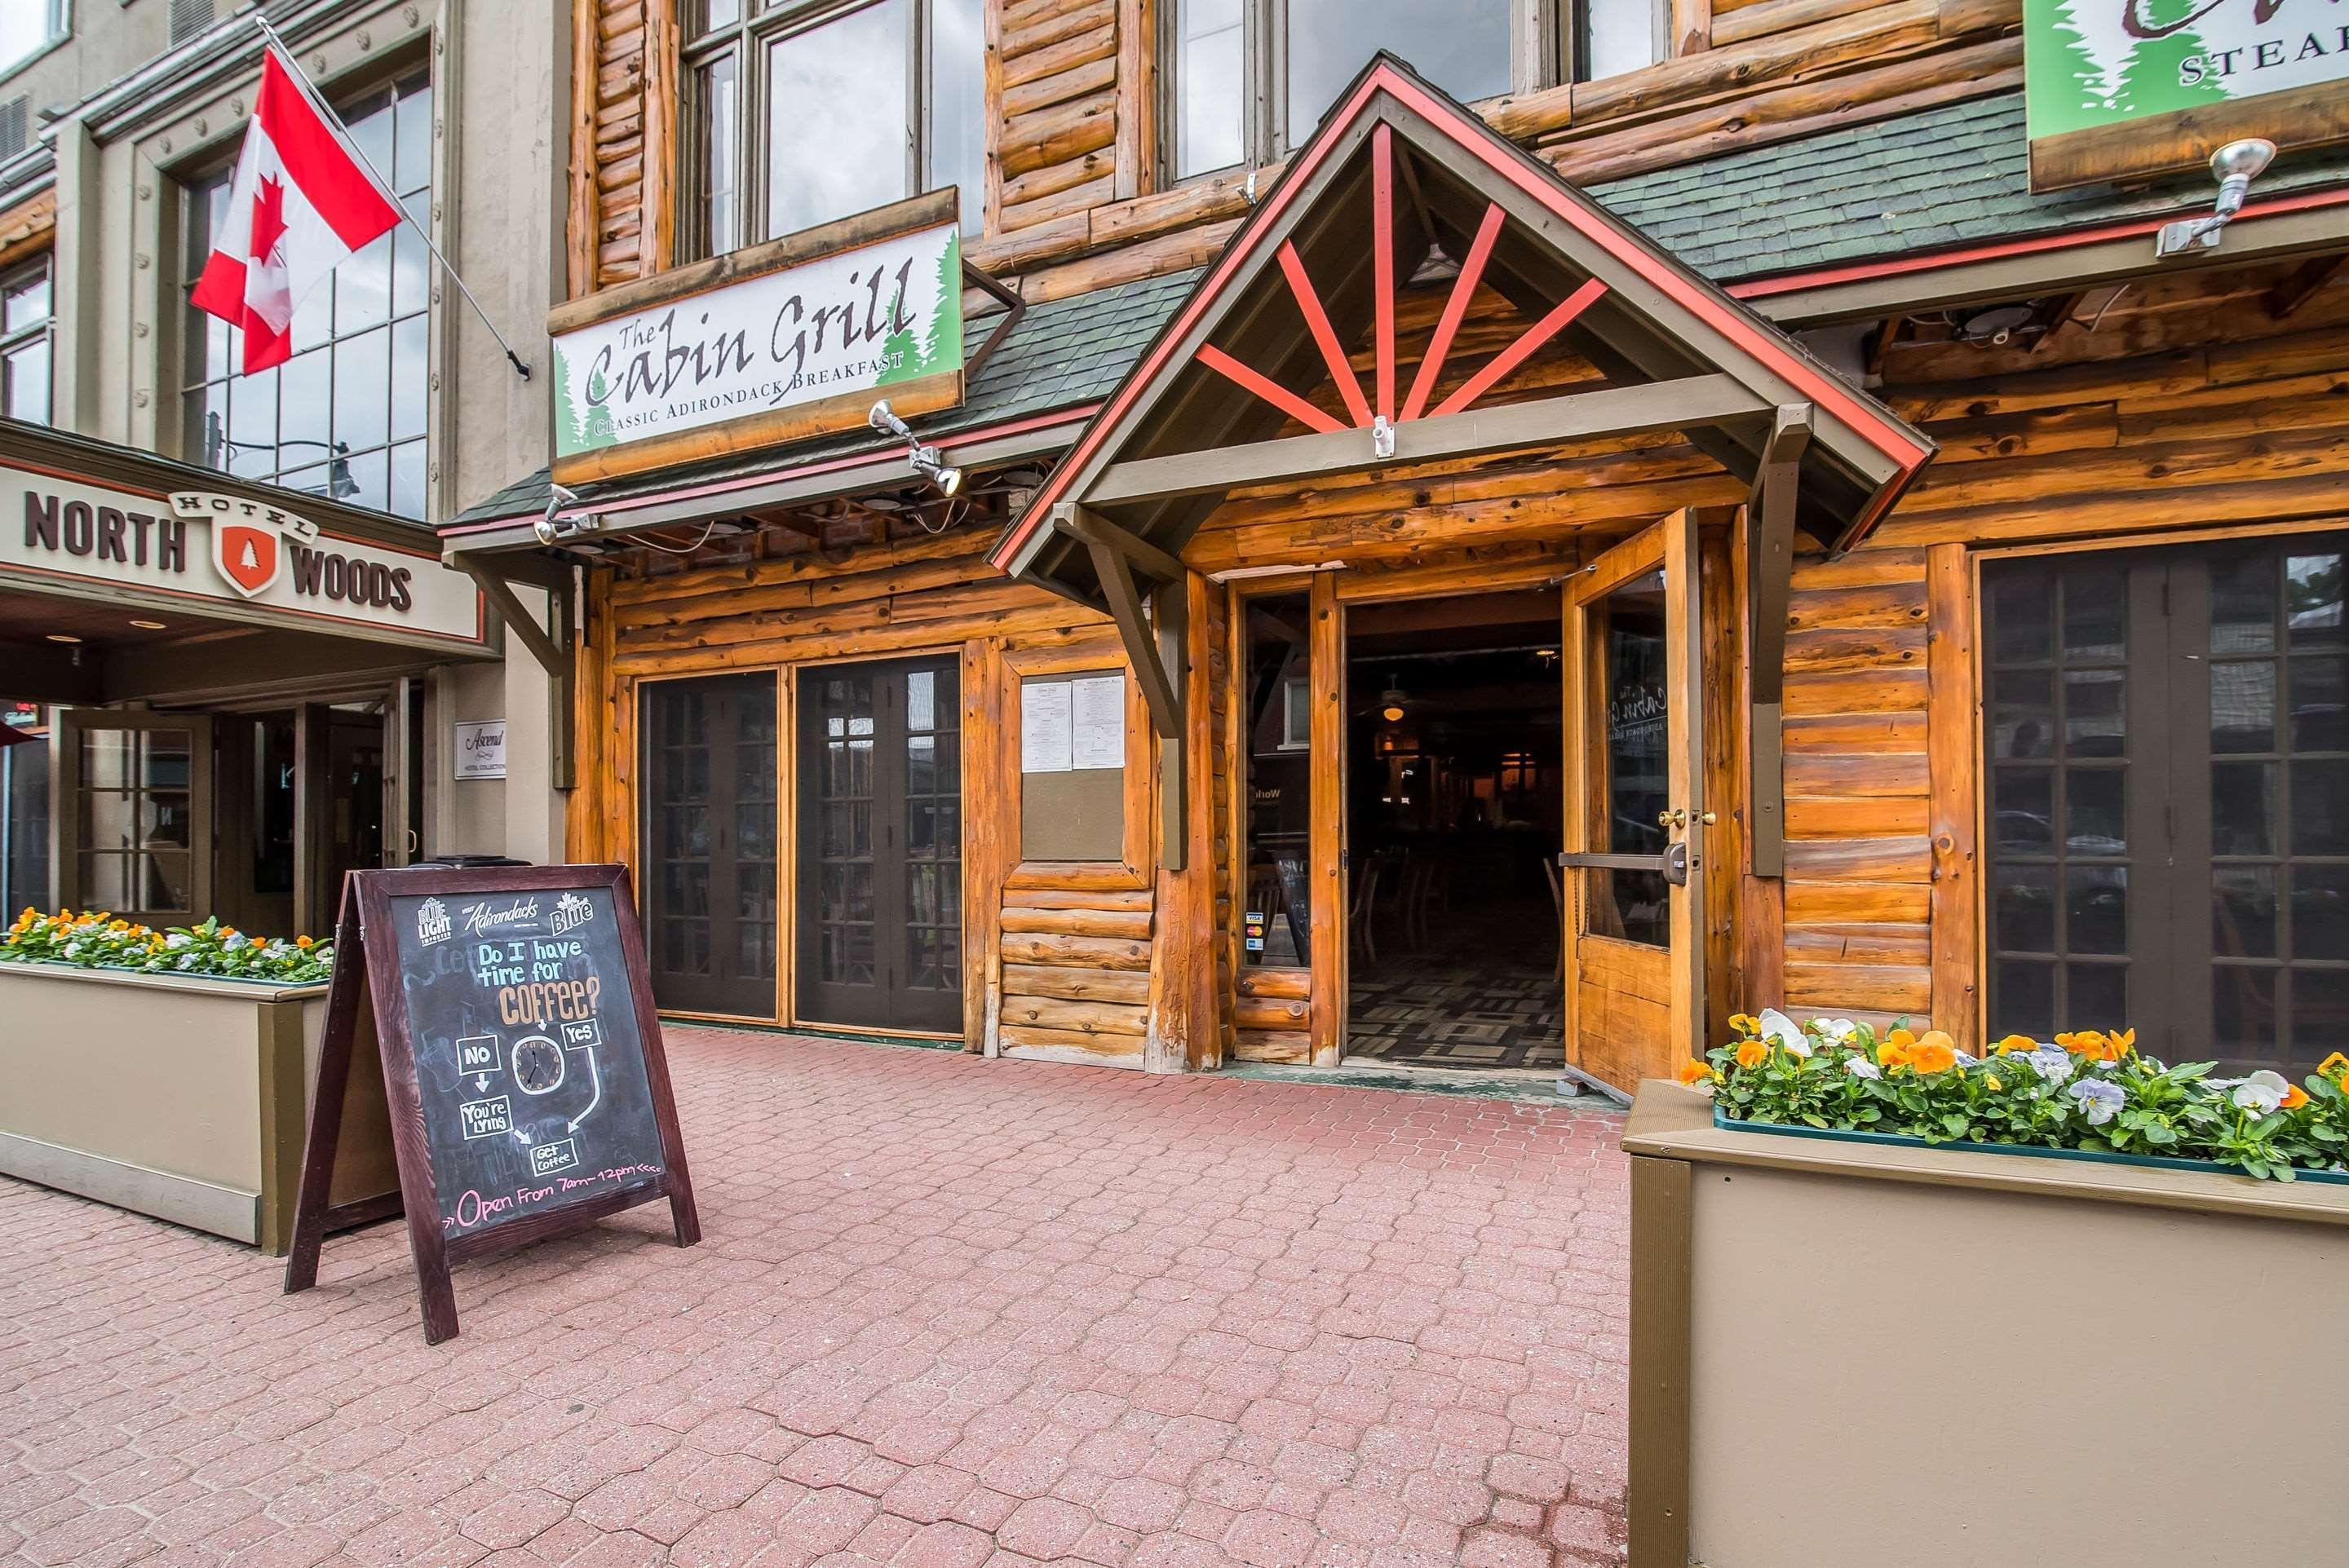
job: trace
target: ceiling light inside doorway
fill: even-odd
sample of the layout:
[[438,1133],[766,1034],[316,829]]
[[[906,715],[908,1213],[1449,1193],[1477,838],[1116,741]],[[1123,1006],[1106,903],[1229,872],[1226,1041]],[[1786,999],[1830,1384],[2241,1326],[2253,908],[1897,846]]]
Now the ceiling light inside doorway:
[[166,623],[150,619],[131,619],[129,623],[132,627],[147,630],[160,630],[166,629]]
[[1407,696],[1399,685],[1392,682],[1381,696],[1381,716],[1388,723],[1396,723],[1404,718],[1406,713]]
[[58,644],[74,645],[81,643],[83,639],[77,635],[60,633],[47,634],[47,640]]

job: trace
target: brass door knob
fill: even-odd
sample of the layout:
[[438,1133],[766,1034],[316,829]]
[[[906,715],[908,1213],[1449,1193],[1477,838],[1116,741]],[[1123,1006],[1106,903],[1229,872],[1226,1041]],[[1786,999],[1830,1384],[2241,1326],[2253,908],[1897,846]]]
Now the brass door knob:
[[1667,829],[1685,827],[1688,820],[1688,814],[1684,809],[1674,808],[1660,812],[1658,819],[1659,826]]

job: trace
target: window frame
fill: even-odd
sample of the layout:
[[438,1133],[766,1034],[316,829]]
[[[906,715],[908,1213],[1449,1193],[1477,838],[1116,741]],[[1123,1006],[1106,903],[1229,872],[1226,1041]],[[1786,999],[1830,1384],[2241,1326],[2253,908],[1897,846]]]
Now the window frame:
[[33,65],[70,40],[73,35],[73,0],[46,0],[48,15],[48,31],[44,39],[15,61],[0,66],[0,82],[5,82]]
[[[738,0],[741,15],[733,22],[681,35],[678,51],[674,264],[683,264],[765,242],[768,214],[769,152],[766,131],[770,91],[765,53],[779,39],[807,35],[886,0]],[[721,251],[710,242],[703,189],[709,159],[699,77],[713,60],[732,53],[737,72],[735,199],[738,230],[733,244]],[[905,191],[898,200],[926,192],[925,170],[937,144],[931,116],[936,99],[929,45],[936,0],[905,0],[911,11],[905,77],[909,112],[905,137]],[[978,171],[982,189],[964,195],[985,208],[984,162]],[[698,0],[683,0],[688,18],[700,8]],[[966,243],[979,231],[964,223]]]
[[[2284,617],[2271,645],[2221,650],[2212,642],[2212,590],[2220,564],[2267,558],[2281,586],[2290,556],[2349,555],[2349,524],[2333,516],[2289,526],[1981,551],[1971,563],[1978,713],[1971,717],[1977,752],[1973,802],[1979,855],[1979,928],[1972,943],[1982,995],[1982,1038],[1998,1038],[2015,1019],[2001,1016],[1999,897],[2002,866],[2071,863],[2072,854],[2013,850],[2000,843],[1998,768],[2011,763],[1995,750],[1998,614],[1992,599],[2000,576],[2058,578],[2070,570],[2104,570],[2123,581],[2128,617],[2118,666],[2127,670],[2127,769],[2139,779],[2125,803],[2128,848],[2091,857],[2130,864],[2127,939],[2110,953],[2126,962],[2125,1018],[2055,1017],[2059,1028],[2135,1026],[2142,1051],[2173,1060],[2219,1058],[2224,1070],[2282,1066],[2292,1076],[2316,1057],[2294,976],[2349,976],[2349,958],[2304,949],[2297,925],[2295,872],[2349,872],[2349,851],[2296,841],[2294,765],[2349,767],[2349,745],[2301,744],[2289,731],[2301,664],[2349,663],[2349,645],[2292,646]],[[2271,746],[2263,748],[2213,744],[2213,676],[2218,665],[2272,664]],[[2267,846],[2221,851],[2215,842],[2213,764],[2273,768]],[[2277,910],[2270,952],[2224,948],[2213,931],[2223,873],[2266,870]],[[2223,975],[2240,971],[2268,971],[2276,1032],[2263,1057],[2256,1042],[2220,1042],[2214,1002]],[[2061,967],[2074,957],[2065,944],[2010,955]],[[2061,797],[2054,797],[2049,832],[2057,843],[2069,836]],[[2058,589],[2044,589],[2056,611],[2054,669],[2064,665]],[[2068,889],[2057,880],[2055,928],[2068,919]],[[2058,771],[2072,759],[2049,758]]]
[[37,341],[44,344],[46,351],[43,397],[44,417],[36,423],[56,425],[55,390],[57,300],[57,278],[53,252],[45,250],[37,255],[0,272],[0,298],[38,273],[46,278],[48,293],[48,308],[37,324],[11,332],[0,317],[0,415],[22,418],[7,403],[5,363],[16,352]]
[[[1243,121],[1240,160],[1209,169],[1179,173],[1179,0],[1158,0],[1156,124],[1161,128],[1157,160],[1161,183],[1171,186],[1209,180],[1280,161],[1296,150],[1286,138],[1288,17],[1289,0],[1238,0],[1242,13]],[[1591,0],[1511,0],[1510,95],[1588,79],[1580,45]],[[1648,0],[1655,29],[1657,64],[1671,57],[1671,0]]]

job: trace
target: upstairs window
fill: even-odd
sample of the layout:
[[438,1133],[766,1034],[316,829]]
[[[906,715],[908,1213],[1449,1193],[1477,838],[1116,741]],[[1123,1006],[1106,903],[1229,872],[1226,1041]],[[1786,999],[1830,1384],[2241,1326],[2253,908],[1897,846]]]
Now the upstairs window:
[[[429,259],[417,229],[404,222],[342,262],[298,306],[291,327],[293,359],[254,376],[243,376],[241,331],[189,305],[186,315],[181,449],[186,461],[413,519],[426,516]],[[429,72],[421,71],[338,107],[355,143],[418,222],[429,222],[432,98]],[[215,226],[225,215],[233,163],[186,190],[183,287],[191,290],[207,260]]]
[[50,257],[45,255],[27,265],[0,275],[0,415],[37,424],[48,424],[50,418],[52,298]]
[[983,0],[879,0],[850,6],[751,0],[693,0],[682,66],[686,130],[682,144],[679,259],[698,259],[851,216],[930,189],[958,188],[962,230],[972,234],[980,227],[985,183]]
[[69,30],[68,0],[0,0],[0,76],[5,76],[67,36]]
[[1337,95],[1378,49],[1389,50],[1456,98],[1472,101],[1570,79],[1593,79],[1642,67],[1664,57],[1664,0],[1166,0],[1168,162],[1176,180],[1279,160],[1309,138]]

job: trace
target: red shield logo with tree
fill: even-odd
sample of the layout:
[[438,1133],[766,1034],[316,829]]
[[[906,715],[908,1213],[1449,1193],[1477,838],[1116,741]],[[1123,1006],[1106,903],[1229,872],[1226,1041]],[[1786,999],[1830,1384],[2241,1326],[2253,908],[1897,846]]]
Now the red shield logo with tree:
[[274,525],[214,518],[212,533],[214,562],[221,574],[245,597],[254,597],[267,590],[279,577],[283,558],[280,531]]

